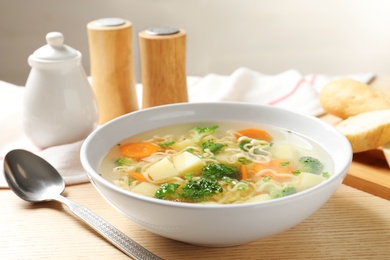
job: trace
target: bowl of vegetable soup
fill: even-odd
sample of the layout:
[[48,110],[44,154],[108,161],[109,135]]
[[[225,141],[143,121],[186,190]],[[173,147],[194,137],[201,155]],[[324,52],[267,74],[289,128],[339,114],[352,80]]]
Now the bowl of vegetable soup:
[[231,102],[211,103],[182,103],[149,108],[124,115],[101,126],[88,136],[82,145],[80,157],[82,164],[94,186],[106,201],[130,220],[150,231],[161,236],[200,246],[219,247],[239,245],[271,236],[287,230],[303,221],[324,205],[343,181],[352,160],[352,152],[348,140],[332,126],[317,118],[270,106]]

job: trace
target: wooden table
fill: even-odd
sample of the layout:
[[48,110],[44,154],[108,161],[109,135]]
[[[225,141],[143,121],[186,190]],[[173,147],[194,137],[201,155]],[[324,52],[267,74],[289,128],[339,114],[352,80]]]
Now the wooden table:
[[[128,220],[110,206],[97,192],[91,184],[87,183],[67,187],[64,196],[86,206],[139,243],[164,259],[390,259],[390,202],[384,198],[390,199],[390,170],[380,149],[368,152],[354,155],[354,160],[343,185],[339,188],[331,199],[318,211],[302,223],[287,231],[266,239],[235,247],[221,248],[209,248],[193,246],[154,235]],[[8,189],[0,189],[0,259],[128,259],[125,255],[109,243],[57,202],[49,202],[38,204],[31,204],[20,199]],[[374,83],[375,86],[385,86],[382,82],[390,82],[389,80]],[[324,116],[324,120],[336,120]]]
[[[239,246],[224,248],[207,248],[194,246],[174,241],[151,234],[127,219],[108,205],[100,196],[90,183],[66,187],[66,193],[67,197],[88,207],[133,239],[156,254],[165,259],[390,259],[390,205],[389,201],[344,185],[340,187],[332,198],[318,211],[304,222],[285,232],[270,238]],[[4,189],[0,191],[1,212],[0,217],[0,259],[126,259],[126,256],[97,234],[60,204],[56,202],[49,202],[41,204],[32,204],[21,200],[9,190]]]

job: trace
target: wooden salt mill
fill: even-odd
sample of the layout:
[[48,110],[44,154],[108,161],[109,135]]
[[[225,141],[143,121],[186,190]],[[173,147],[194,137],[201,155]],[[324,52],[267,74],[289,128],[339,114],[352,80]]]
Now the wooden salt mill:
[[132,24],[128,21],[118,18],[103,18],[91,22],[87,24],[90,54],[92,85],[96,97],[99,110],[99,123],[102,124],[115,118],[138,109],[138,104],[135,87],[136,82],[135,79],[132,42]]
[[167,27],[152,27],[139,33],[139,38],[141,62],[141,69],[143,90],[142,107],[145,108],[167,104],[184,102],[188,101],[185,60],[186,42],[186,35],[185,30]]

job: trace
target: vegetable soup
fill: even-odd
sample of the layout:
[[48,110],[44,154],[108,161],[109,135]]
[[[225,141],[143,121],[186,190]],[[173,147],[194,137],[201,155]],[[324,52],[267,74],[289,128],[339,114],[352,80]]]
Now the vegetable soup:
[[284,197],[311,188],[329,178],[333,170],[331,158],[321,146],[314,141],[294,132],[284,129],[262,125],[238,122],[209,122],[207,123],[192,123],[166,127],[143,133],[129,138],[113,147],[103,159],[99,171],[104,178],[129,191],[158,199],[192,203],[211,203],[222,204],[245,203],[262,201]]

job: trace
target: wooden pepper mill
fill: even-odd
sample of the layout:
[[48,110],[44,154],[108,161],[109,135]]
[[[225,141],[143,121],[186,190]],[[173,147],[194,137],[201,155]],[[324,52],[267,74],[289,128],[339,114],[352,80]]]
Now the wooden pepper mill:
[[138,104],[135,87],[135,79],[132,42],[132,24],[128,21],[118,18],[103,18],[91,22],[87,24],[90,54],[92,85],[96,97],[99,110],[99,123],[102,124],[115,118],[138,109]]
[[188,102],[188,96],[186,76],[185,58],[186,44],[186,35],[185,30],[167,27],[152,27],[139,33],[139,38],[141,62],[141,69],[143,89],[142,107],[145,108],[167,104],[184,102]]

